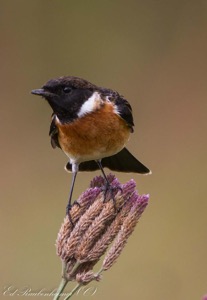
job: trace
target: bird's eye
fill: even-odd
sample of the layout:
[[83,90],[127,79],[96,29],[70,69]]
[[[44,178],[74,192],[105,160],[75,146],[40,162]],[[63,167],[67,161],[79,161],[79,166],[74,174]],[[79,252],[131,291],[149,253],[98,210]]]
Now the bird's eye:
[[64,93],[65,93],[69,94],[72,90],[72,88],[70,87],[63,87],[63,89]]

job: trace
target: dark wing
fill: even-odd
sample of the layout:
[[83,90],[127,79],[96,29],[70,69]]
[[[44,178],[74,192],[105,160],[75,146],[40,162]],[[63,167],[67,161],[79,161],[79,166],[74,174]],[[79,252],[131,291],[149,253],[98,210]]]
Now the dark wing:
[[111,170],[121,172],[132,173],[147,174],[151,171],[138,160],[125,148],[123,148],[120,152],[110,157],[103,158],[101,162],[103,167],[106,167],[110,169]]
[[125,120],[127,124],[131,129],[132,133],[134,124],[133,119],[132,110],[131,106],[127,100],[117,92],[109,89],[101,88],[100,90],[102,95],[110,101],[115,104],[118,113],[121,118]]
[[[133,173],[146,174],[150,173],[150,170],[139,161],[125,148],[123,148],[120,152],[112,156],[104,158],[101,161],[103,167],[106,167],[113,171],[124,172],[129,173]],[[80,163],[79,167],[79,171],[94,171],[99,169],[98,164],[94,161],[86,161],[88,162],[84,162]],[[70,163],[68,162],[66,166],[66,171],[71,171],[72,167]]]
[[53,114],[52,119],[52,121],[50,127],[49,134],[51,138],[51,144],[53,148],[59,147],[60,148],[61,148],[58,140],[58,129],[55,123],[55,118]]

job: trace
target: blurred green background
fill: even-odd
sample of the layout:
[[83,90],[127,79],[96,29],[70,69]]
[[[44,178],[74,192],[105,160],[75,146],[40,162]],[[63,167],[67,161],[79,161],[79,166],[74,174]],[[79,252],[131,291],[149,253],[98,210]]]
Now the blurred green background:
[[[96,84],[117,90],[129,100],[133,108],[136,127],[127,148],[153,171],[152,176],[142,176],[126,174],[116,174],[123,184],[132,177],[136,180],[139,193],[150,193],[150,203],[140,222],[118,262],[109,272],[105,273],[102,282],[90,285],[99,287],[94,299],[147,299],[189,300],[200,299],[207,291],[207,201],[205,192],[207,168],[206,160],[207,144],[207,1],[186,1],[182,0],[164,1],[81,0],[71,1],[38,0],[34,1],[22,0],[0,0],[0,27],[1,45],[0,49],[1,115],[1,179],[0,200],[1,208],[0,217],[1,227],[1,287],[0,298],[5,299],[3,293],[6,287],[12,286],[20,291],[25,287],[31,288],[33,292],[44,288],[50,292],[59,284],[61,273],[61,263],[55,252],[54,243],[65,212],[71,176],[62,169],[68,159],[62,152],[51,148],[48,134],[51,111],[46,102],[29,94],[32,89],[41,87],[48,79],[64,75],[71,75],[83,77]],[[78,197],[96,173],[78,174],[74,197]],[[20,298],[15,294],[12,299]],[[80,300],[85,296],[77,295]]]

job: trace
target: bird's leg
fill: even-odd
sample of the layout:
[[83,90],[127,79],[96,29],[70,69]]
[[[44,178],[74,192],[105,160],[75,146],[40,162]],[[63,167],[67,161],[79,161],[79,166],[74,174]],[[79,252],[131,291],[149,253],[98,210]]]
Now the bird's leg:
[[[101,162],[101,160],[97,160],[97,163],[102,173],[105,180],[106,184],[104,191],[104,202],[106,201],[106,197],[107,191],[110,191],[110,195],[113,201],[115,210],[116,210],[116,204],[113,191],[116,189],[117,189],[117,187],[115,188],[112,186],[108,180],[106,175],[103,169]],[[121,187],[120,188],[122,191]]]
[[[73,224],[72,217],[71,219],[70,211],[72,207],[72,196],[74,188],[76,178],[78,171],[78,164],[73,164],[72,167],[72,179],[71,186],[70,190],[68,203],[66,209],[66,216],[67,214],[71,223],[72,224]],[[79,205],[77,201],[75,202],[74,203],[74,204],[78,204]]]
[[110,185],[110,182],[109,182],[105,173],[102,166],[101,161],[102,160],[97,160],[97,163],[102,173],[106,183],[107,187],[111,186]]
[[72,174],[72,179],[70,191],[69,196],[68,205],[67,203],[66,213],[68,213],[72,206],[71,204],[72,200],[72,196],[74,188],[75,181],[77,174],[77,172],[73,173]]

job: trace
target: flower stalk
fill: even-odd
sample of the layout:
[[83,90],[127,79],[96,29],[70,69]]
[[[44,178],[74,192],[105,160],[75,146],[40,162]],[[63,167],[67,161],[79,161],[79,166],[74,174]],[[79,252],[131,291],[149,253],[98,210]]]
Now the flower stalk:
[[[101,273],[110,269],[117,260],[125,246],[129,237],[133,231],[148,203],[149,195],[139,195],[135,189],[137,187],[133,179],[125,184],[121,185],[115,177],[111,173],[108,177],[111,188],[110,193],[108,193],[108,199],[106,202],[103,190],[105,184],[103,177],[95,177],[92,181],[89,188],[79,197],[78,201],[79,205],[73,205],[70,212],[73,223],[72,225],[67,215],[65,218],[58,234],[56,242],[56,247],[57,255],[61,258],[63,266],[62,275],[62,280],[56,294],[54,299],[58,300],[61,294],[69,281],[77,281],[76,287],[66,296],[65,300],[70,298],[82,285],[88,285],[92,280],[101,281]],[[94,267],[105,253],[100,271],[94,272]]]

